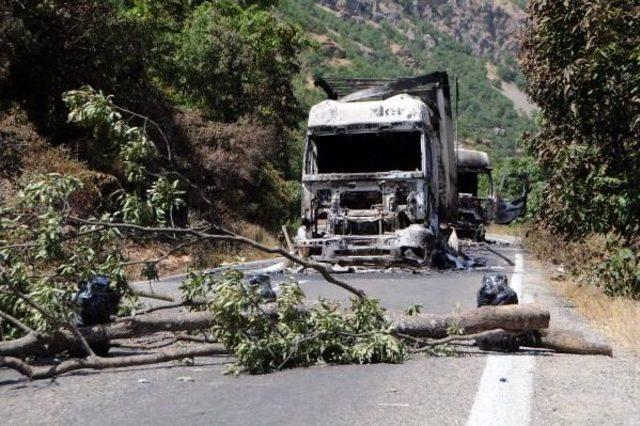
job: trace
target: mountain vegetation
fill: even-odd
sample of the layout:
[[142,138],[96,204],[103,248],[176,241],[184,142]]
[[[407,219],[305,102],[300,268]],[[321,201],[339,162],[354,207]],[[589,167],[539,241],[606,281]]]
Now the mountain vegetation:
[[[293,134],[304,113],[294,94],[292,81],[299,68],[299,54],[307,44],[300,28],[278,18],[269,1],[161,2],[146,0],[7,1],[0,4],[0,103],[4,118],[15,125],[3,133],[3,188],[28,171],[24,166],[39,160],[30,158],[30,141],[21,139],[24,134],[43,139],[50,147],[62,147],[70,161],[85,165],[104,191],[95,198],[101,209],[112,209],[108,195],[121,187],[134,190],[143,199],[158,177],[183,176],[180,186],[185,192],[186,207],[175,213],[184,224],[188,212],[216,221],[250,221],[272,229],[294,215],[297,189],[290,163],[298,161]],[[135,146],[160,153],[144,166],[152,174],[131,180],[127,162],[118,161],[121,153],[144,158],[147,152],[135,151],[123,135],[112,135],[100,128],[87,130],[80,120],[68,120],[69,110],[62,97],[65,92],[87,86],[105,94],[108,103],[127,116],[126,123],[138,137],[144,128],[148,143]],[[49,163],[49,172],[64,171],[64,165]]]
[[308,106],[324,98],[324,94],[313,87],[314,77],[387,77],[412,76],[439,70],[448,70],[454,84],[459,86],[459,104],[458,137],[468,145],[491,151],[498,162],[519,152],[517,143],[525,132],[534,132],[535,125],[531,117],[517,108],[501,89],[505,82],[514,82],[522,87],[523,81],[515,60],[518,45],[517,34],[524,24],[522,10],[516,5],[501,6],[496,2],[471,2],[471,6],[458,6],[456,2],[370,1],[351,2],[303,0],[299,1],[287,0],[281,3],[280,10],[286,16],[302,25],[314,43],[314,48],[307,50],[303,57],[303,74],[296,81],[301,100]]

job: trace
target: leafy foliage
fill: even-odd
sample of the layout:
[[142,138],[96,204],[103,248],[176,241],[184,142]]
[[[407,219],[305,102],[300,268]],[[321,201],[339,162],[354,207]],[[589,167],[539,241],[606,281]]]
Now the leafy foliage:
[[[118,244],[119,238],[117,231],[99,229],[93,226],[68,227],[65,223],[65,216],[71,214],[70,200],[81,187],[81,182],[72,176],[63,176],[58,173],[33,177],[25,182],[16,201],[0,209],[0,264],[6,271],[5,277],[9,277],[9,282],[2,282],[5,291],[0,292],[0,309],[20,319],[29,326],[40,331],[50,331],[59,327],[62,322],[70,319],[72,311],[70,304],[72,295],[77,291],[76,283],[97,274],[107,275],[121,292],[125,291],[126,282],[122,266],[123,256]],[[61,321],[53,323],[43,313],[15,295],[10,287],[28,296],[53,317]],[[4,331],[14,335],[20,331],[3,324]]]
[[[234,352],[238,365],[250,373],[265,373],[289,367],[310,365],[317,363],[369,363],[382,362],[399,363],[405,359],[407,352],[405,344],[389,333],[390,324],[384,318],[382,309],[376,299],[353,299],[349,315],[342,315],[336,306],[323,299],[308,311],[300,309],[304,301],[304,294],[295,281],[281,286],[275,313],[266,311],[257,289],[245,285],[241,271],[227,270],[215,284],[215,295],[209,307],[217,322],[212,331],[215,337]],[[211,283],[206,279],[197,278],[207,289]]]
[[542,109],[542,132],[529,142],[529,151],[542,173],[545,181],[539,217],[553,231],[576,238],[613,229],[628,235],[637,235],[640,228],[640,188],[637,184],[640,168],[640,22],[638,2],[616,1],[530,1],[527,9],[533,23],[525,34],[520,62],[527,81],[527,92]]
[[541,181],[537,221],[544,237],[530,236],[530,244],[548,252],[548,245],[535,242],[546,237],[561,242],[552,247],[552,256],[561,258],[580,282],[603,287],[607,294],[638,298],[640,294],[638,258],[640,230],[640,188],[637,183],[640,176],[640,11],[639,1],[578,0],[550,2],[531,0],[527,5],[532,24],[525,34],[520,62],[527,81],[527,92],[541,108],[542,131],[528,141],[528,152],[535,163]]
[[137,191],[128,193],[124,192],[120,198],[122,205],[122,214],[125,219],[140,224],[149,224],[153,216],[158,222],[174,226],[173,212],[187,204],[181,197],[186,193],[179,188],[180,182],[176,180],[170,181],[166,176],[153,174],[148,170],[152,159],[158,158],[157,149],[148,136],[145,123],[144,127],[131,126],[121,113],[102,92],[98,92],[86,85],[82,89],[65,92],[62,97],[70,109],[68,117],[70,122],[78,123],[92,130],[95,143],[109,162],[123,164],[123,171],[129,183],[133,184]]
[[194,10],[177,37],[177,49],[172,64],[176,85],[179,90],[205,108],[209,115],[228,121],[235,120],[244,115],[256,114],[266,121],[280,123],[280,126],[295,126],[302,115],[294,96],[291,84],[292,78],[299,71],[298,55],[305,46],[305,40],[299,28],[279,21],[275,15],[259,6],[242,7],[235,2],[225,0],[211,3],[207,1]]

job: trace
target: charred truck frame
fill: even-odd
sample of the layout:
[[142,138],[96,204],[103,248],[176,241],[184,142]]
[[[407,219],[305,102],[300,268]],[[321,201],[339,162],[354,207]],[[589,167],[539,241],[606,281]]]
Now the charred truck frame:
[[[457,149],[456,154],[457,158],[459,206],[459,220],[455,230],[461,238],[470,238],[476,241],[485,241],[485,228],[494,219],[496,206],[496,198],[494,194],[494,188],[492,174],[492,165],[487,153],[468,149]],[[482,191],[487,196],[482,196]]]
[[[479,242],[485,241],[485,227],[492,223],[507,225],[525,214],[526,210],[528,194],[528,174],[511,176],[517,179],[522,186],[522,192],[520,197],[511,201],[505,200],[495,191],[492,173],[493,168],[487,153],[468,149],[457,149],[457,154],[459,218],[456,228],[457,234],[463,238],[470,238]],[[503,184],[507,176],[503,175]]]
[[297,233],[296,246],[301,253],[319,261],[343,264],[389,264],[408,261],[429,264],[458,218],[455,155],[448,74],[440,72],[419,77],[390,80],[355,79],[317,80],[317,84],[327,92],[329,99],[312,107],[309,116],[303,163],[302,190],[302,225]]

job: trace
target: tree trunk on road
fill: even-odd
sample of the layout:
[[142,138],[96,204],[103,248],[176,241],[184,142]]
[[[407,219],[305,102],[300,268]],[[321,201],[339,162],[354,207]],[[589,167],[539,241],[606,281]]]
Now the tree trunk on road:
[[[444,315],[422,314],[411,316],[390,314],[394,331],[409,336],[427,338],[442,338],[447,336],[453,327],[467,334],[496,329],[511,330],[539,330],[549,327],[549,312],[540,305],[518,305],[485,307],[464,312]],[[202,330],[210,329],[215,324],[215,318],[209,312],[195,312],[157,315],[144,315],[126,318],[116,323],[106,325],[80,328],[80,332],[89,343],[124,338],[138,337],[159,332],[172,332]],[[39,336],[32,334],[12,341],[0,342],[0,356],[52,355],[78,346],[73,335],[67,331],[60,331],[50,336]],[[265,307],[265,312],[275,314],[275,303]]]
[[463,330],[463,334],[471,334],[489,330],[500,329],[509,331],[530,330],[540,330],[548,327],[550,319],[549,311],[536,304],[523,304],[521,305],[487,306],[464,312],[444,315],[422,314],[411,316],[397,316],[393,318],[395,330],[400,333],[414,337],[435,338],[443,338],[449,335],[452,327]]

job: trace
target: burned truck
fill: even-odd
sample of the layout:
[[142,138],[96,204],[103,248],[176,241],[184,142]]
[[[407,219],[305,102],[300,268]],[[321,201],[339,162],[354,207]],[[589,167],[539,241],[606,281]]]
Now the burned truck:
[[456,229],[458,236],[480,242],[485,241],[485,235],[486,227],[492,223],[501,224],[509,224],[525,214],[528,194],[528,175],[511,176],[503,175],[502,186],[507,178],[516,179],[512,186],[522,186],[521,196],[511,201],[504,200],[500,194],[500,189],[495,190],[492,174],[492,164],[487,153],[468,149],[457,149],[456,154],[457,159],[458,199],[458,209],[459,215]]
[[458,236],[476,241],[485,241],[485,228],[494,220],[496,205],[492,175],[492,165],[487,153],[468,149],[457,149],[456,154],[457,160],[459,217],[456,229]]
[[390,80],[353,79],[317,80],[318,85],[327,92],[329,99],[312,107],[309,116],[303,163],[302,190],[302,225],[297,232],[296,245],[301,254],[317,261],[342,264],[390,264],[409,261],[429,265],[457,220],[456,170],[451,111],[449,80],[446,73],[440,72],[419,77]]

